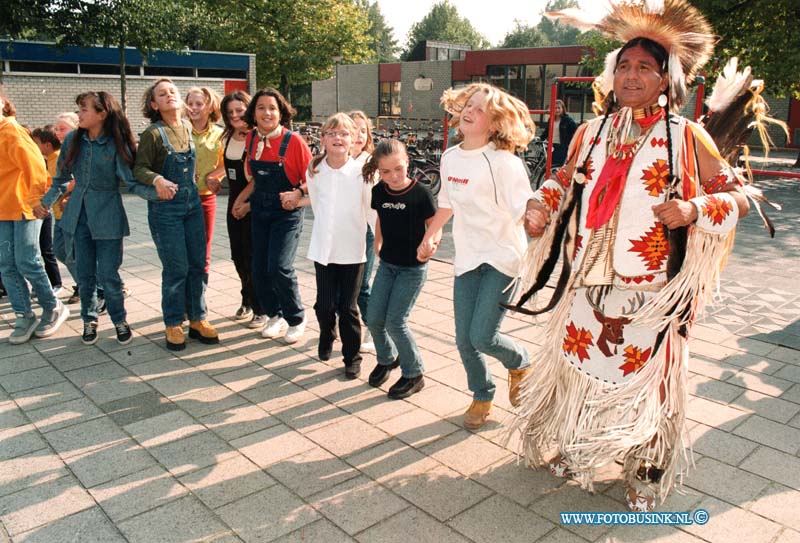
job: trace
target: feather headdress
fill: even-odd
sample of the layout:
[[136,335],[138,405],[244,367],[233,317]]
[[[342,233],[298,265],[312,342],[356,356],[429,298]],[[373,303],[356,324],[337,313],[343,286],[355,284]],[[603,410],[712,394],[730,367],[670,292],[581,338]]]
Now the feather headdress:
[[[716,39],[712,28],[701,12],[684,0],[610,0],[605,7],[605,12],[592,16],[589,12],[573,8],[547,13],[547,16],[585,31],[596,30],[613,39],[626,43],[638,37],[644,37],[659,43],[669,54],[670,104],[672,109],[677,110],[686,102],[686,83],[692,81],[697,72],[711,57]],[[606,56],[606,68],[597,87],[607,95],[613,85],[613,69],[619,49]]]

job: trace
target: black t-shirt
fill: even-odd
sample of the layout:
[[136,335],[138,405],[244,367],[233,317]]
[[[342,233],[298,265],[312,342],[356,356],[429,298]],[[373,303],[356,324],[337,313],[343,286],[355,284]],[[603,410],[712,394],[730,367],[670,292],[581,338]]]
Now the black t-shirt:
[[417,260],[417,249],[425,234],[425,221],[435,214],[436,208],[433,198],[428,189],[414,181],[401,192],[392,191],[382,180],[373,187],[371,205],[377,212],[383,241],[379,256],[388,263],[399,266],[419,266],[423,264]]

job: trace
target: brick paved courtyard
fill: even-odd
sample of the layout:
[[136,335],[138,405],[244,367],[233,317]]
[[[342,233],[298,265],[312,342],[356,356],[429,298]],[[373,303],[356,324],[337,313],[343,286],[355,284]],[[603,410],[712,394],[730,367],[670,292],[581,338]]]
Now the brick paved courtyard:
[[[83,346],[78,305],[58,335],[14,347],[5,342],[14,320],[6,299],[0,300],[0,541],[33,542],[359,541],[364,542],[543,542],[628,541],[800,543],[800,229],[800,198],[792,181],[762,183],[785,210],[775,216],[779,237],[771,242],[752,216],[740,227],[735,254],[723,276],[723,300],[693,331],[689,415],[696,464],[681,494],[673,493],[661,511],[709,510],[708,524],[678,527],[563,526],[560,511],[623,511],[622,488],[612,468],[592,497],[569,482],[518,465],[513,448],[502,447],[503,419],[508,410],[506,372],[496,361],[491,367],[499,386],[491,423],[476,433],[461,428],[461,414],[471,400],[455,346],[452,313],[452,266],[446,262],[433,262],[426,285],[411,318],[426,367],[426,389],[404,401],[390,401],[384,391],[365,384],[375,358],[367,354],[361,380],[345,381],[337,351],[328,363],[316,360],[316,325],[310,306],[315,296],[313,266],[304,256],[311,225],[307,222],[297,268],[311,329],[294,347],[262,338],[230,318],[239,305],[238,280],[230,258],[224,220],[225,198],[220,199],[207,301],[211,320],[221,333],[222,344],[209,349],[189,339],[187,350],[177,354],[165,350],[160,312],[160,266],[147,228],[144,202],[125,196],[133,233],[126,243],[123,275],[134,295],[125,302],[136,339],[129,346],[118,346],[108,318],[101,318],[99,343]],[[502,328],[535,352],[541,338],[527,319],[509,315]]]

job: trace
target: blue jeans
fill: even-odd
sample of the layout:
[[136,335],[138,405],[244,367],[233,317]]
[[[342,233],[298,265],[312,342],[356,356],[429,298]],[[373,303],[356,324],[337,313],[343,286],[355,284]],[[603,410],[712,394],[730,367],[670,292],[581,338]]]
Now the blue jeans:
[[206,251],[205,226],[202,210],[196,187],[182,185],[172,200],[161,202],[148,202],[148,223],[162,266],[162,310],[165,326],[178,326],[183,323],[185,314],[192,321],[204,320],[206,316],[206,307],[204,298],[205,286],[205,275],[204,271]]
[[407,322],[412,309],[425,281],[427,274],[427,264],[417,267],[401,266],[393,265],[381,260],[373,284],[369,302],[369,317],[368,326],[375,345],[378,363],[382,365],[389,365],[399,358],[402,374],[407,379],[423,374],[424,366],[416,343]]
[[500,325],[506,311],[499,304],[510,299],[512,292],[505,289],[513,280],[488,264],[482,265],[455,278],[453,295],[456,333],[456,343],[467,374],[468,386],[476,401],[489,401],[493,399],[496,387],[493,381],[484,354],[498,359],[508,369],[518,369],[529,364],[527,351],[520,345],[499,333]]
[[73,247],[73,236],[60,227],[61,220],[56,220],[55,225],[53,239],[53,248],[56,258],[63,263],[76,283],[78,282],[78,273],[76,265],[74,248]]
[[93,240],[89,227],[85,210],[81,210],[74,238],[74,243],[78,276],[78,282],[81,301],[81,316],[84,322],[98,321],[98,303],[96,289],[96,284],[103,284],[109,317],[115,325],[126,320],[126,312],[124,306],[124,296],[122,292],[122,283],[119,272],[123,256],[123,239]]
[[32,314],[30,294],[26,280],[30,283],[43,309],[51,311],[55,309],[57,301],[42,263],[39,246],[39,239],[42,220],[21,220],[14,221],[0,221],[0,273],[14,312],[28,315]]
[[304,311],[300,297],[294,263],[303,224],[303,211],[288,212],[262,205],[253,205],[253,200],[261,197],[255,192],[251,197],[252,256],[252,277],[256,294],[264,314],[270,317],[281,315],[291,327],[300,324],[304,318]]
[[374,245],[374,234],[371,227],[368,224],[366,235],[366,259],[363,273],[361,286],[357,301],[362,320],[366,325],[367,321],[367,314],[371,290],[371,286],[370,281],[375,260]]

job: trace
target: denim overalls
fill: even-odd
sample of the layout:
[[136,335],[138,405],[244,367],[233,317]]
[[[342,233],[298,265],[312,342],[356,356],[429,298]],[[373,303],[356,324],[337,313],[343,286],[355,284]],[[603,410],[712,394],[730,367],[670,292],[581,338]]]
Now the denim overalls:
[[[270,317],[281,315],[291,327],[300,324],[304,318],[304,311],[299,293],[297,279],[293,265],[302,231],[304,212],[302,207],[288,212],[281,207],[279,193],[296,189],[286,175],[283,162],[292,134],[287,130],[282,139],[277,162],[248,159],[255,186],[250,198],[252,235],[252,272],[256,295],[265,314]],[[250,142],[248,157],[252,157],[254,145],[258,138],[254,129]]]
[[202,207],[194,180],[195,152],[191,134],[187,128],[189,150],[182,152],[176,151],[169,141],[162,123],[158,121],[157,126],[167,153],[160,175],[179,186],[173,200],[148,201],[148,223],[162,266],[162,306],[163,318],[166,326],[181,326],[186,314],[191,322],[206,319],[206,308],[204,299],[205,279],[206,238]]

